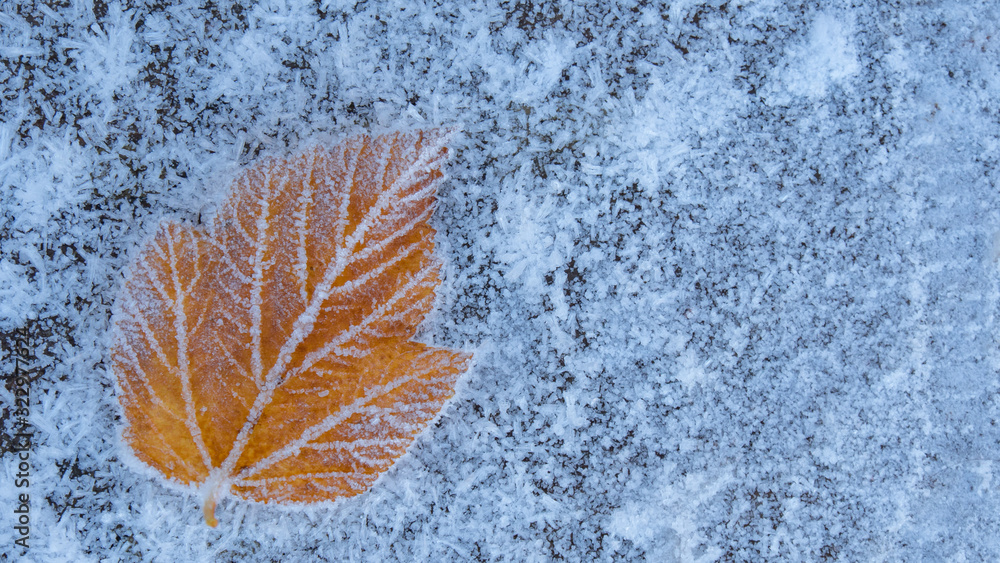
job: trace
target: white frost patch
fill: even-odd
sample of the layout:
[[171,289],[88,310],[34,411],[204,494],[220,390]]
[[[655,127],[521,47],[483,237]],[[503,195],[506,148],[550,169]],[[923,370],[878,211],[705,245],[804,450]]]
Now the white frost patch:
[[664,517],[661,507],[637,503],[631,503],[617,510],[611,517],[608,527],[609,532],[621,538],[629,540],[645,550],[648,560],[655,559],[661,561],[677,561],[679,557],[677,533],[669,525],[668,521]]
[[110,18],[101,25],[96,23],[90,26],[88,35],[80,39],[63,39],[60,46],[74,53],[83,71],[81,75],[87,78],[86,86],[94,92],[109,111],[114,106],[114,93],[128,87],[137,75],[139,68],[133,48],[136,40],[135,25],[132,12],[122,11],[120,5],[113,3],[108,11]]
[[646,496],[649,502],[626,504],[611,515],[608,530],[617,537],[629,540],[645,551],[648,560],[666,561],[705,562],[718,560],[724,553],[718,546],[712,545],[699,529],[697,524],[701,507],[708,507],[733,479],[726,469],[691,473],[680,479],[675,474],[678,470],[676,464],[669,462],[663,466],[662,474]]
[[[10,202],[13,208],[10,212],[14,219],[14,225],[23,231],[36,230],[62,211],[74,208],[86,198],[89,179],[81,172],[80,164],[84,159],[84,151],[68,138],[48,139],[0,165],[0,187],[12,196]],[[3,171],[8,165],[13,170]]]
[[[650,67],[649,88],[640,102],[632,98],[632,92],[626,92],[622,106],[628,111],[623,122],[610,130],[607,141],[624,149],[620,157],[606,165],[600,172],[606,179],[620,173],[626,182],[635,182],[645,193],[658,194],[667,184],[679,203],[694,201],[688,182],[677,180],[698,167],[706,152],[699,150],[702,138],[710,132],[726,128],[744,98],[744,94],[733,87],[732,69],[707,69],[698,65],[681,63],[682,72],[667,72],[657,67]],[[593,82],[601,84],[605,78],[594,72]]]
[[[507,247],[499,256],[502,262],[509,265],[504,273],[505,279],[522,287],[525,298],[532,303],[540,303],[544,295],[548,296],[554,309],[555,317],[562,322],[570,312],[563,291],[566,276],[562,270],[566,262],[565,255],[567,251],[565,237],[558,237],[554,231],[553,220],[560,215],[552,198],[546,197],[537,203],[531,200],[522,192],[516,192],[503,200],[497,215],[497,222],[504,234]],[[547,274],[553,276],[550,284],[546,279]]]
[[992,460],[979,460],[975,465],[972,471],[981,480],[976,489],[976,494],[981,496],[989,494],[993,489],[993,478],[995,462]]
[[806,96],[814,100],[826,96],[830,88],[842,85],[848,79],[859,71],[858,54],[853,44],[854,32],[850,23],[842,21],[829,14],[823,14],[817,17],[805,43],[791,49],[787,54],[788,66],[781,74],[783,82],[789,93],[799,96]]
[[1000,259],[1000,231],[998,231],[994,233],[993,232],[991,248],[989,255],[990,257],[990,262],[997,263]]
[[696,385],[703,385],[711,378],[711,374],[705,369],[710,362],[702,362],[695,351],[689,349],[684,352],[678,360],[678,367],[676,378],[684,386],[687,391]]
[[27,269],[20,265],[0,258],[0,330],[12,330],[23,325],[25,321],[36,317],[36,308],[48,298],[49,290],[43,262],[37,250],[30,246],[26,246],[20,250],[22,258],[27,258],[38,271],[34,281],[30,281]]
[[523,78],[514,79],[523,83],[517,90],[512,99],[523,104],[531,104],[543,101],[559,82],[564,69],[569,66],[572,62],[576,49],[571,43],[549,40],[530,44],[525,48],[523,64]]

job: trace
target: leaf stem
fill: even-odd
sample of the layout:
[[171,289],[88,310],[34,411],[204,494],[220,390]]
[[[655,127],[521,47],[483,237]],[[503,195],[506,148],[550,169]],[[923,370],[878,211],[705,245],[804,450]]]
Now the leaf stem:
[[218,521],[215,516],[216,500],[213,494],[205,499],[203,506],[203,512],[206,524],[211,527],[215,527],[218,525]]
[[203,493],[203,512],[205,523],[209,526],[214,528],[218,525],[218,521],[215,516],[215,511],[217,503],[223,488],[228,491],[228,481],[224,482],[216,469],[202,487]]

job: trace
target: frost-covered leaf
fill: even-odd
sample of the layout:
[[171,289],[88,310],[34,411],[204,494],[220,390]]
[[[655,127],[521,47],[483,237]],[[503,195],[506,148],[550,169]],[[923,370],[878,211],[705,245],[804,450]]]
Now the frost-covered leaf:
[[213,526],[216,500],[229,493],[247,500],[308,503],[361,493],[398,458],[453,392],[454,383],[471,356],[463,352],[424,345],[410,340],[433,303],[440,265],[434,255],[434,230],[430,225],[445,147],[440,131],[352,138],[331,149],[316,148],[291,158],[270,160],[242,173],[208,229],[167,222],[138,254],[116,305],[112,359],[126,421],[125,440],[139,459],[172,481],[201,489],[206,522]]

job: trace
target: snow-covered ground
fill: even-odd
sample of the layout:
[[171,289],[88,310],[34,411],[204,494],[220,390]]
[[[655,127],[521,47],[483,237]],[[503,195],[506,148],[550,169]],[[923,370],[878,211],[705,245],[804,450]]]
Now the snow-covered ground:
[[[0,15],[0,326],[4,450],[0,475],[0,552],[18,556],[18,495],[29,494],[27,561],[440,561],[824,561],[983,561],[1000,559],[1000,323],[1000,169],[1000,15],[991,1],[809,2],[451,2],[292,0],[182,1],[31,0],[2,3]],[[203,525],[198,495],[169,486],[135,463],[120,441],[119,409],[107,361],[109,315],[129,259],[162,218],[196,221],[212,209],[241,165],[354,133],[438,125],[458,127],[435,218],[446,280],[423,340],[476,352],[476,359],[438,423],[366,494],[307,510],[223,500],[216,529]],[[18,432],[31,432],[26,488],[18,483]],[[18,389],[31,394],[26,428],[15,414]]]

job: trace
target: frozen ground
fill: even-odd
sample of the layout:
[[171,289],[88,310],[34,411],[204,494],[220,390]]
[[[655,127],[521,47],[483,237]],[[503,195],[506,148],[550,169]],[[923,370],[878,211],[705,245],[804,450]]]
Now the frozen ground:
[[[1000,559],[1000,353],[1000,195],[996,189],[1000,123],[1000,16],[992,2],[907,1],[862,3],[730,2],[450,2],[288,0],[284,2],[31,0],[3,3],[0,19],[0,319],[4,376],[14,374],[13,344],[27,334],[30,393],[30,489],[16,488],[16,455],[5,453],[0,484],[0,552],[17,555],[15,495],[30,492],[30,561],[343,561],[591,561],[980,561]],[[127,259],[162,217],[196,220],[218,200],[239,165],[353,132],[428,125],[460,127],[436,216],[447,281],[426,339],[475,351],[477,359],[442,418],[367,494],[305,511],[224,500],[216,530],[203,525],[196,495],[171,488],[134,466],[119,444],[116,397],[105,363],[109,314]],[[17,382],[10,377],[2,392],[4,449],[19,429],[11,409]]]

